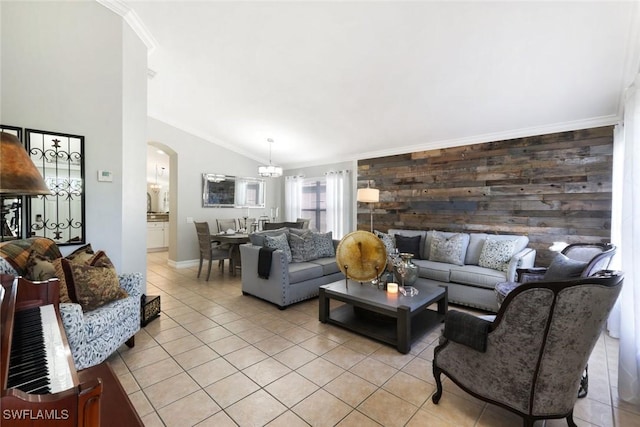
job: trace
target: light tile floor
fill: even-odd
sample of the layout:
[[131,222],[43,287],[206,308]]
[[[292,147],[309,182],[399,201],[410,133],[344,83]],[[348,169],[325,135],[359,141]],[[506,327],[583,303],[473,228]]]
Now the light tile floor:
[[[150,253],[148,257],[147,294],[161,295],[162,315],[136,334],[136,345],[132,350],[124,346],[109,359],[146,426],[347,426],[448,426],[509,427],[522,425],[521,419],[507,411],[473,398],[445,379],[443,397],[437,406],[430,401],[435,388],[431,370],[432,355],[439,333],[438,327],[414,345],[410,354],[402,355],[392,348],[318,321],[318,299],[294,305],[282,311],[272,305],[241,293],[240,279],[213,267],[210,282],[196,278],[197,268],[175,269],[167,267],[167,253]],[[621,403],[616,396],[618,342],[603,333],[590,360],[590,386],[588,398],[578,400],[573,416],[579,426],[625,427],[640,426],[640,407]],[[548,420],[535,426],[566,426],[565,420]]]

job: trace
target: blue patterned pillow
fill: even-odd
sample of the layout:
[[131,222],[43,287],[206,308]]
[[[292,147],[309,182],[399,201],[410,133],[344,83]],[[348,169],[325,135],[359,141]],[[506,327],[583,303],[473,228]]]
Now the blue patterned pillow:
[[292,255],[293,262],[299,262],[310,261],[319,258],[313,239],[311,232],[301,234],[293,232],[289,234],[289,243]]
[[291,251],[286,234],[282,233],[275,236],[271,236],[267,235],[265,237],[265,246],[278,250],[278,249],[283,251],[288,261],[288,262],[292,262],[292,255]]
[[375,229],[374,233],[377,237],[381,239],[385,247],[388,256],[394,253],[395,247],[396,246],[395,239],[393,235],[381,232]]
[[506,272],[508,269],[508,265],[515,250],[517,240],[498,240],[487,238],[483,246],[478,263],[479,266],[492,269]]
[[335,248],[333,244],[332,233],[331,231],[326,233],[312,233],[313,244],[315,247],[317,252],[318,258],[329,257],[335,257]]

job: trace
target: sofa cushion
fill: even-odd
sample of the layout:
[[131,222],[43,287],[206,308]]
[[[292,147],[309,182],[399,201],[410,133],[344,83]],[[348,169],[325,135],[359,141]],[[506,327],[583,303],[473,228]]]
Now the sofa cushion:
[[465,260],[465,264],[478,265],[480,257],[485,240],[489,237],[495,240],[516,240],[516,246],[515,244],[513,255],[519,252],[527,247],[529,240],[527,236],[505,235],[490,235],[483,233],[470,233],[470,239]]
[[310,262],[301,262],[299,263],[295,263],[289,264],[289,283],[291,284],[313,279],[318,278],[323,276],[323,266],[316,263]]
[[292,262],[299,262],[310,261],[318,258],[318,252],[313,240],[311,232],[301,234],[290,232],[288,238],[288,240],[292,256]]
[[579,278],[589,262],[585,262],[572,259],[561,253],[558,253],[552,261],[544,275],[543,281],[550,281],[565,280]]
[[292,254],[289,245],[287,235],[283,233],[273,236],[265,235],[265,244],[264,246],[272,248],[277,250],[281,250],[284,254],[288,262],[292,263]]
[[477,266],[489,268],[506,272],[508,268],[509,262],[514,253],[516,242],[514,239],[506,240],[498,240],[488,236],[485,240]]
[[322,266],[323,276],[326,276],[331,274],[338,273],[340,270],[336,262],[335,257],[326,257],[322,258],[318,258],[310,262]]
[[456,283],[472,285],[493,290],[497,283],[506,281],[507,276],[505,272],[483,267],[470,265],[465,265],[463,266],[451,266],[451,272],[450,281]]
[[257,246],[265,246],[265,236],[273,236],[285,233],[287,236],[290,230],[286,228],[278,228],[280,229],[260,231],[249,234],[249,238],[251,243]]
[[426,260],[416,260],[412,262],[419,267],[418,276],[420,277],[443,282],[450,282],[450,269],[454,266],[451,264],[438,262]]
[[400,234],[396,234],[395,239],[396,247],[399,253],[406,253],[413,254],[413,259],[421,259],[421,241],[422,237],[417,235],[411,237]]
[[318,258],[331,257],[335,257],[336,253],[332,236],[332,231],[325,233],[312,233],[312,237],[314,246],[316,247]]
[[447,236],[443,233],[439,232],[434,232],[431,240],[429,260],[432,261],[448,263],[458,265],[463,265],[465,260],[464,259],[469,241],[469,234],[457,233]]
[[83,264],[77,264],[66,259],[60,261],[70,299],[80,304],[84,312],[93,310],[112,301],[125,298],[128,296],[127,292],[121,288],[115,268],[94,266]]

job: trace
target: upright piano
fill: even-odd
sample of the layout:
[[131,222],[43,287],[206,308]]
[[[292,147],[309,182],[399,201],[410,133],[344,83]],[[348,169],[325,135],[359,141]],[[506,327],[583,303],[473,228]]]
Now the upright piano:
[[100,426],[100,402],[103,386],[100,378],[90,377],[81,383],[75,368],[59,313],[59,281],[55,279],[44,282],[31,282],[19,277],[0,275],[0,338],[0,425],[9,427],[38,426],[55,427]]

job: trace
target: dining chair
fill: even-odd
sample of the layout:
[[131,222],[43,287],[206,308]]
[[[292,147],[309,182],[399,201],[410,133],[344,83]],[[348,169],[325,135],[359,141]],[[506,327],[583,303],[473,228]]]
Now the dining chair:
[[217,224],[218,233],[225,232],[230,229],[235,231],[238,229],[236,225],[236,220],[232,218],[230,219],[218,219],[216,220]]
[[213,240],[210,231],[208,222],[194,222],[196,229],[199,245],[200,258],[199,263],[199,268],[197,277],[199,278],[202,270],[203,260],[208,260],[208,271],[206,280],[209,281],[211,271],[212,261],[216,260],[220,261],[219,266],[224,273],[224,259],[230,259],[230,253],[229,248],[225,249],[220,243]]

